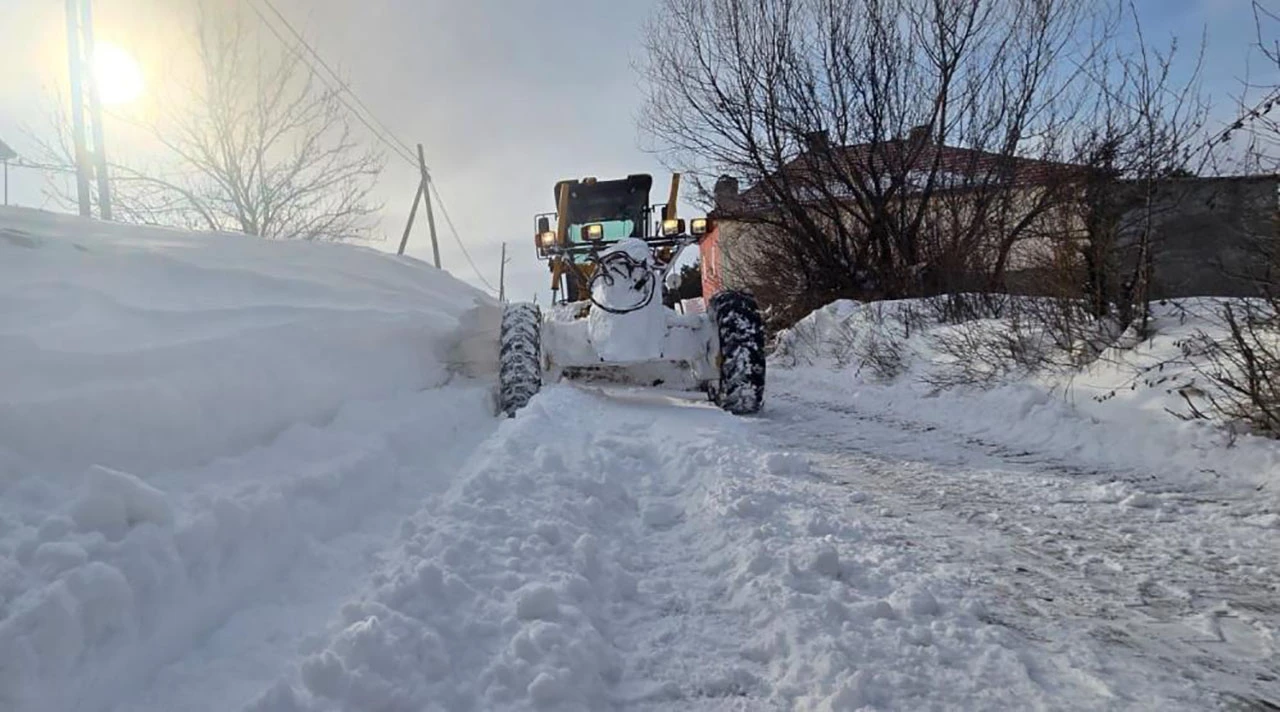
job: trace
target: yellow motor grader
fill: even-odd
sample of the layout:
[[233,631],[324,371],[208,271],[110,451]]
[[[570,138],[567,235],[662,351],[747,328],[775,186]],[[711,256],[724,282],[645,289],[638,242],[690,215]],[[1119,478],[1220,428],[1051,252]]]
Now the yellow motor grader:
[[764,330],[756,302],[749,294],[726,290],[711,296],[703,313],[682,315],[664,305],[667,278],[681,251],[708,231],[708,218],[694,218],[688,225],[676,215],[680,175],[673,175],[667,204],[651,205],[652,176],[641,174],[614,180],[562,180],[555,185],[556,211],[534,216],[537,258],[547,261],[552,278],[553,302],[545,314],[534,303],[505,304],[502,319],[499,371],[501,408],[510,415],[528,403],[545,380],[578,379],[702,391],[727,411],[738,414],[756,413],[763,403],[765,375]]

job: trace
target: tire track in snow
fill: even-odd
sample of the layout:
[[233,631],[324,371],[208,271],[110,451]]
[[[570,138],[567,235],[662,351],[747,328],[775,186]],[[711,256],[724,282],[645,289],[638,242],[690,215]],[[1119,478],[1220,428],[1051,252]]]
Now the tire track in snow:
[[354,712],[375,709],[451,710],[813,710],[1052,707],[1055,689],[1083,709],[1098,709],[1101,698],[1089,681],[1054,675],[1049,692],[1018,659],[1029,647],[1002,627],[981,622],[973,612],[960,575],[942,570],[904,543],[903,532],[882,525],[842,487],[804,475],[803,460],[759,446],[763,422],[646,394],[602,395],[551,385],[477,450],[452,488],[408,520],[394,554],[362,594],[341,607],[343,626],[324,645],[300,655],[295,669],[245,709],[254,712]]
[[1280,554],[1269,531],[1245,523],[1258,512],[1258,503],[1234,494],[1159,492],[1159,477],[1126,471],[1107,472],[947,433],[934,426],[866,414],[847,404],[785,392],[774,394],[772,438],[813,458],[824,479],[871,493],[942,561],[973,568],[973,583],[990,600],[990,617],[1041,643],[1100,649],[1125,674],[1165,675],[1168,669],[1203,686],[1229,709],[1265,709],[1280,702],[1280,604]]

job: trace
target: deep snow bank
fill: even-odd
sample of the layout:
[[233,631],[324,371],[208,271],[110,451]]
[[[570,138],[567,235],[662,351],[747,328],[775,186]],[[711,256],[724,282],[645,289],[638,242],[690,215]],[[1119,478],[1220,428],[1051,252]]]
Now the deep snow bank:
[[23,474],[77,473],[96,463],[143,474],[159,468],[192,464],[258,444],[292,423],[327,419],[343,402],[444,383],[450,343],[462,314],[487,297],[447,275],[413,260],[353,246],[263,240],[239,235],[201,234],[109,224],[21,209],[0,209],[0,409],[0,487]]
[[0,710],[106,709],[138,687],[294,562],[313,543],[347,530],[414,489],[424,465],[458,448],[468,448],[492,426],[492,409],[485,387],[473,384],[423,392],[447,383],[465,359],[485,351],[475,332],[491,321],[495,302],[440,270],[365,248],[112,225],[26,210],[0,209],[0,559]]
[[[1129,347],[1109,350],[1085,370],[1029,373],[1012,366],[993,375],[983,387],[937,388],[935,376],[956,367],[955,358],[937,349],[938,339],[965,327],[996,332],[1010,329],[1007,320],[989,319],[957,327],[927,317],[934,311],[918,300],[863,304],[842,299],[818,310],[777,338],[771,379],[833,406],[854,407],[866,415],[930,423],[1006,447],[1028,449],[1106,470],[1129,471],[1135,480],[1147,480],[1156,488],[1191,489],[1224,485],[1280,494],[1280,447],[1274,441],[1247,436],[1234,439],[1219,423],[1181,420],[1172,415],[1188,411],[1180,389],[1206,386],[1182,351],[1182,342],[1200,332],[1219,337],[1222,327],[1206,316],[1215,313],[1214,300],[1185,300],[1153,305],[1155,337]],[[832,371],[839,375],[833,388]]]

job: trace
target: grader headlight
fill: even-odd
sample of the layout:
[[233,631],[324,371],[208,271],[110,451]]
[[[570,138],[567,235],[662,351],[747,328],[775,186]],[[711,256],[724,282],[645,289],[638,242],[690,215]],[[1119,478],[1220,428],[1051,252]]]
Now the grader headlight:
[[582,239],[588,241],[598,241],[603,239],[604,235],[604,226],[600,223],[594,223],[583,226],[581,230]]
[[684,230],[684,223],[683,219],[663,219],[661,228],[663,237],[668,237],[681,234]]
[[546,255],[556,244],[556,232],[547,230],[540,232],[535,235],[535,245],[540,255]]
[[706,234],[708,230],[709,222],[707,218],[704,217],[700,218],[694,218],[690,220],[690,234],[694,236],[701,236]]

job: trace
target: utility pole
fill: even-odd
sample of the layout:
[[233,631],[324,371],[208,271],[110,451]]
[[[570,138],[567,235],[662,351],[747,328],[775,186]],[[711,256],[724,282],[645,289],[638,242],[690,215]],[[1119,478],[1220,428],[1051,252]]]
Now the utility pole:
[[499,303],[505,303],[505,269],[506,259],[505,255],[506,251],[506,243],[502,242],[499,282]]
[[9,164],[10,160],[17,158],[17,154],[2,140],[0,140],[0,163],[3,163],[4,181],[4,205],[9,206]]
[[91,217],[91,207],[89,167],[85,134],[82,75],[84,67],[83,56],[81,51],[79,26],[80,14],[77,0],[66,0],[70,86],[74,147],[76,166],[77,192],[80,213],[81,217]]
[[[95,165],[95,171],[97,179],[99,212],[102,219],[108,221],[112,220],[112,197],[107,162],[99,84],[96,74],[91,69],[88,73],[90,121],[92,127]],[[95,51],[92,8],[92,0],[81,0],[81,32],[83,39],[83,52],[86,63],[91,63]]]
[[403,255],[406,247],[408,238],[414,223],[419,203],[425,201],[426,212],[433,253],[433,262],[435,267],[440,269],[440,258],[435,224],[431,198],[430,176],[426,166],[423,146],[419,143],[417,147],[420,175],[420,181],[414,201],[398,250],[397,255]]
[[397,255],[403,255],[407,244],[407,241],[414,223],[419,204],[423,196],[424,186],[420,180],[411,210],[397,253]]
[[422,190],[426,205],[426,211],[433,252],[433,262],[435,267],[439,269],[441,265],[430,191],[431,186],[429,173],[425,162],[423,145],[419,143],[417,148],[422,184]]

